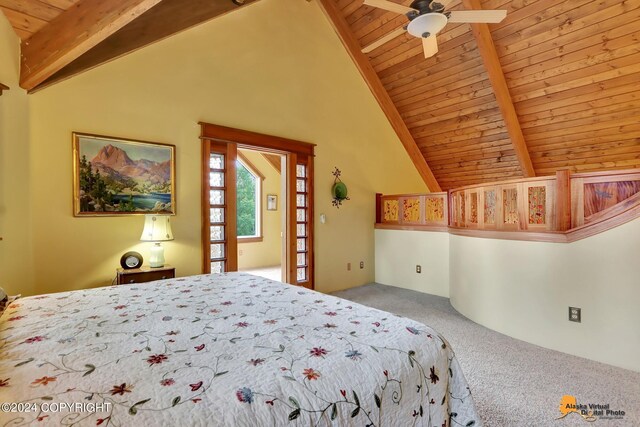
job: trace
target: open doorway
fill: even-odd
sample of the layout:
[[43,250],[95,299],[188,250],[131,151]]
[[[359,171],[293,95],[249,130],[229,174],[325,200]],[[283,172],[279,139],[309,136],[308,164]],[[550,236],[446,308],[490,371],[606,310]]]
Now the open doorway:
[[[287,283],[314,289],[314,145],[305,142],[206,123],[201,123],[202,155],[202,273],[219,273],[262,268],[248,263],[249,259],[239,261],[241,250],[244,257],[246,245],[259,242],[258,230],[263,230],[265,218],[271,219],[274,224],[277,218],[281,220],[280,257],[281,280]],[[248,181],[254,180],[255,186],[261,185],[255,165],[253,175],[248,163],[262,163],[262,160],[251,160],[254,151],[267,160],[275,156],[280,158],[280,192],[262,191],[259,196],[254,190],[241,200],[249,200],[248,205],[255,213],[247,219],[240,220],[248,226],[238,229],[238,201],[237,192],[238,168]],[[269,205],[275,206],[275,215],[269,216]],[[273,275],[275,271],[271,270],[265,274]],[[239,243],[243,237],[247,240]],[[269,250],[274,256],[275,250]]]
[[286,198],[281,197],[286,189],[286,169],[282,170],[286,160],[284,155],[266,152],[255,149],[237,148],[236,177],[237,236],[238,246],[238,271],[240,271],[278,281],[284,281],[285,273],[283,267],[287,263],[283,252],[286,221]]

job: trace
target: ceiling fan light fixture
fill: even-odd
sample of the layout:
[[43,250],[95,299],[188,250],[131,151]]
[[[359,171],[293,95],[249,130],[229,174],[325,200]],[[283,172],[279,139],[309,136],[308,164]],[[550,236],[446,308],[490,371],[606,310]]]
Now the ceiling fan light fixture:
[[412,20],[407,27],[407,31],[414,37],[423,37],[423,34],[428,33],[431,35],[435,35],[442,30],[448,21],[447,17],[443,14],[439,13],[428,13],[419,16]]

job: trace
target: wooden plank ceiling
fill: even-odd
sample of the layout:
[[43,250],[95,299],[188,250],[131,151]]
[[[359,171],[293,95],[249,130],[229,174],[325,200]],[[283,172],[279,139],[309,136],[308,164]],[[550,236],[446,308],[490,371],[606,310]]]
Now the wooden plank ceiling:
[[[551,175],[563,167],[576,172],[640,167],[640,0],[482,0],[478,5],[485,9],[506,9],[509,13],[503,22],[488,27],[510,99],[536,176]],[[488,74],[486,46],[479,46],[480,34],[474,35],[469,24],[448,24],[438,36],[439,54],[424,60],[421,41],[404,33],[371,51],[366,55],[441,187],[447,189],[470,184],[528,176],[514,149],[514,143],[496,94],[500,90]],[[361,0],[327,0],[342,16],[362,49],[408,22],[405,16],[364,5]],[[452,0],[446,10],[461,10],[473,5],[473,1]],[[391,0],[408,7],[412,0]]]

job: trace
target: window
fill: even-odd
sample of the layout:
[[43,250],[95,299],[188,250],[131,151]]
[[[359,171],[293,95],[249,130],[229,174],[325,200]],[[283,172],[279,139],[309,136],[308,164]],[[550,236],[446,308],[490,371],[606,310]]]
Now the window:
[[244,239],[257,238],[261,239],[261,176],[248,164],[238,159],[237,164],[237,179],[236,183],[237,189],[237,235],[240,240]]

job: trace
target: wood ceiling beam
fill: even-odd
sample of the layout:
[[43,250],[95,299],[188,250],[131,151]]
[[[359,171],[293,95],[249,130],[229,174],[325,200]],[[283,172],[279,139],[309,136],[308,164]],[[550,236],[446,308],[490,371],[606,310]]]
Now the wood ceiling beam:
[[[482,58],[490,81],[493,87],[496,99],[517,157],[525,177],[535,177],[535,172],[515,109],[489,28],[487,24],[470,24],[474,36],[477,42],[479,52]],[[480,0],[463,0],[464,7],[469,10],[478,10],[482,9]]]
[[242,6],[235,4],[230,0],[162,0],[160,3],[127,25],[117,31],[88,51],[55,73],[38,87],[39,89],[67,79],[71,77],[110,61],[126,55],[144,47],[200,24],[256,2],[258,0],[245,0]]
[[336,6],[334,0],[319,0],[319,4],[348,52],[390,123],[406,150],[429,190],[433,192],[440,192],[441,188],[405,123],[367,57],[361,52],[361,48],[350,29],[347,22]]
[[22,43],[21,52],[21,67],[20,86],[29,91],[60,69],[157,4],[162,0],[81,0],[70,8],[56,17],[48,24]]
[[261,152],[262,155],[278,174],[281,174],[281,157],[280,155]]

